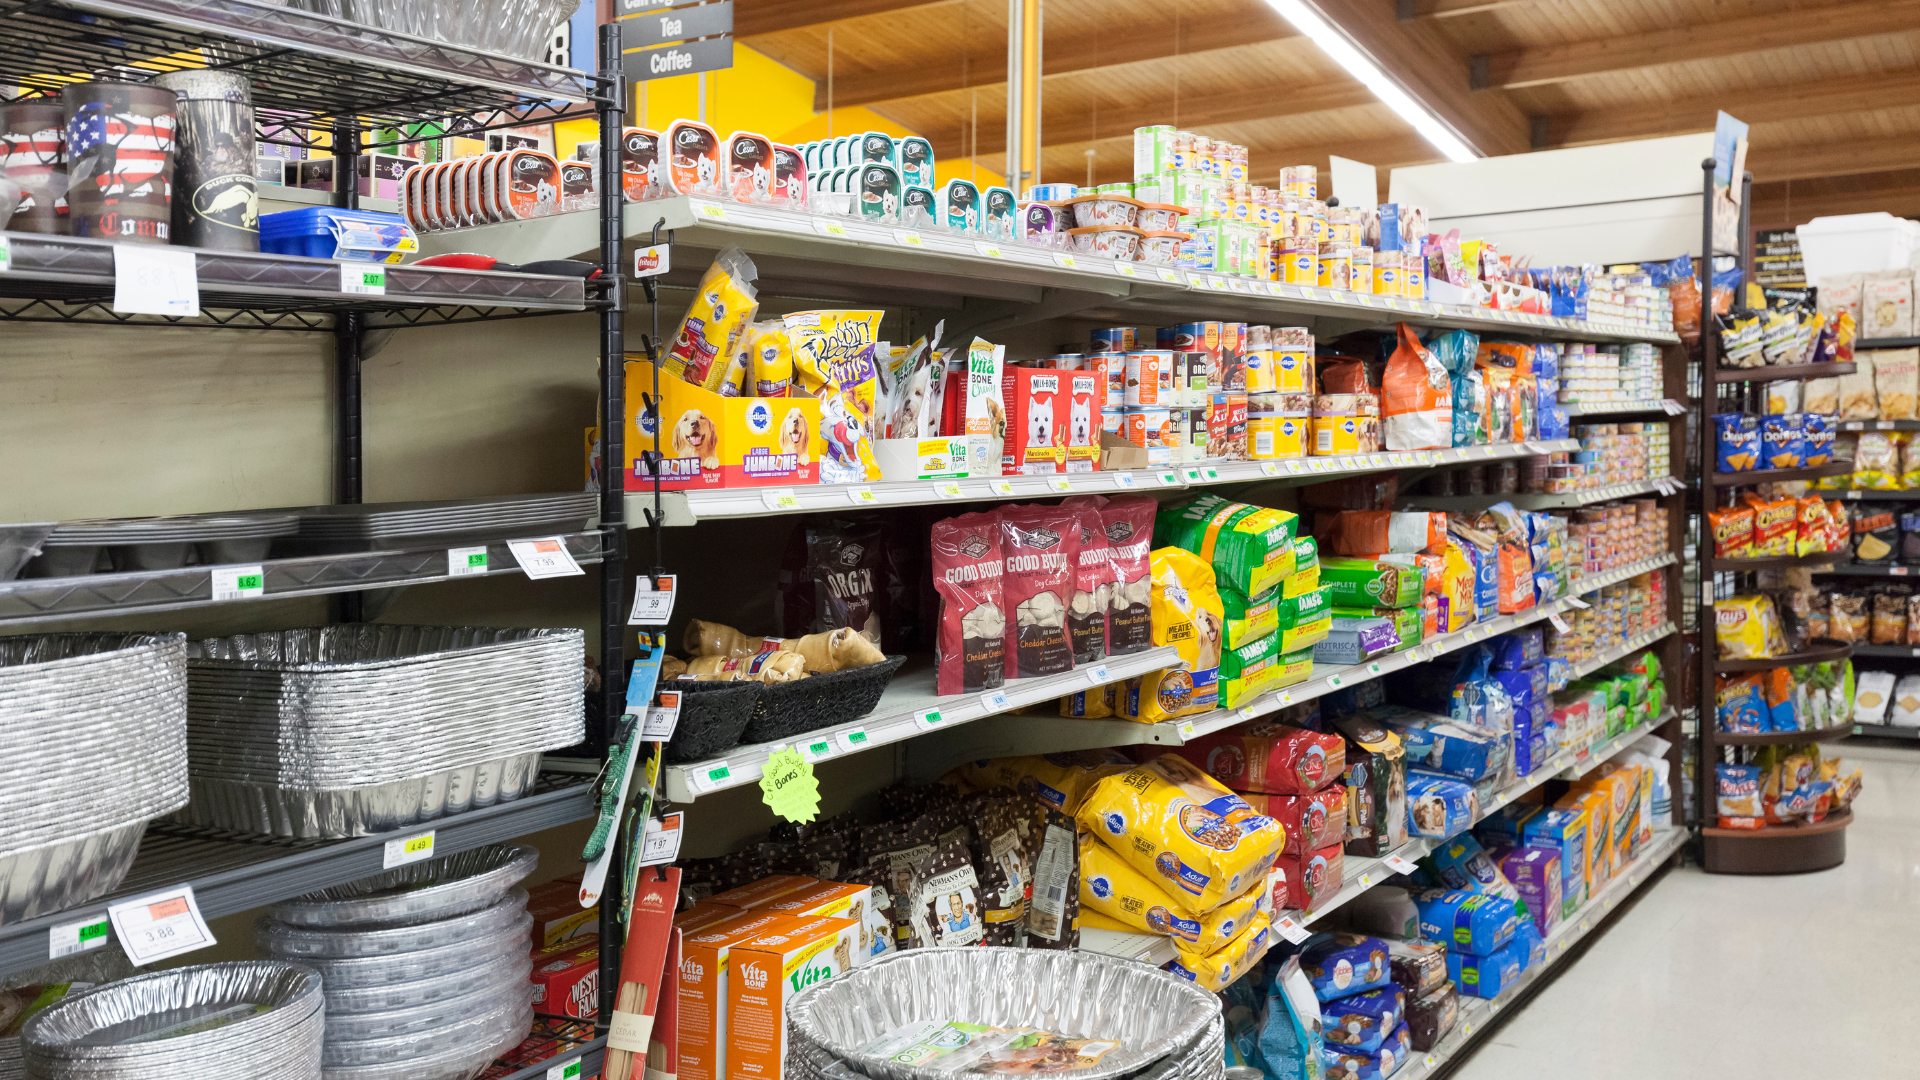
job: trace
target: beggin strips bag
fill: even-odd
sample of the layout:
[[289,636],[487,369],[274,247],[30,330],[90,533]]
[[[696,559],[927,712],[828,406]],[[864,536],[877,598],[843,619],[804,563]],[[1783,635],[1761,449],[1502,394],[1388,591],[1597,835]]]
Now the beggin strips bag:
[[873,310],[817,310],[792,313],[784,317],[798,386],[821,402],[823,433],[829,450],[822,463],[821,483],[847,483],[879,480],[882,476],[871,451],[870,434],[873,428],[881,358],[877,350],[877,335],[884,312]]
[[1186,897],[1172,893],[1123,860],[1093,834],[1080,835],[1081,906],[1124,924],[1129,932],[1167,935],[1183,956],[1199,958],[1210,954],[1243,931],[1269,893],[1262,888],[1233,898],[1200,918],[1188,913]]
[[702,279],[695,297],[663,361],[664,373],[716,393],[741,333],[751,322],[758,308],[756,287],[757,268],[741,249],[731,246],[719,254]]
[[1094,787],[1076,817],[1081,825],[1128,863],[1173,896],[1180,896],[1193,914],[1206,915],[1261,881],[1284,847],[1284,828],[1271,818],[1260,816],[1243,800],[1181,757],[1166,755],[1119,776],[1106,778]]
[[1152,643],[1156,645],[1175,645],[1185,666],[1158,670],[1127,681],[1119,695],[1116,711],[1123,717],[1148,724],[1213,710],[1218,696],[1217,680],[1222,650],[1223,611],[1212,569],[1190,552],[1177,548],[1161,548],[1150,553]]

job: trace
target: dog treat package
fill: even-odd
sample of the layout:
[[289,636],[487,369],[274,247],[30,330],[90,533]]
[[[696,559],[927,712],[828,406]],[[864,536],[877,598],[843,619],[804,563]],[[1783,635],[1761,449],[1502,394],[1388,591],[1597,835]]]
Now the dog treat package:
[[1279,823],[1255,813],[1243,800],[1180,757],[1165,755],[1125,773],[1099,781],[1076,815],[1082,826],[1143,874],[1183,901],[1193,914],[1206,914],[1262,881],[1285,843],[1284,830]]
[[1118,715],[1147,724],[1212,711],[1218,700],[1217,681],[1221,655],[1222,606],[1214,586],[1213,571],[1195,555],[1178,548],[1161,548],[1150,553],[1153,644],[1175,646],[1184,666],[1163,669],[1126,681],[1118,699]]
[[1012,791],[997,789],[971,795],[962,805],[973,826],[970,852],[978,880],[984,945],[1012,946],[1017,944],[1018,931],[1025,923],[1028,892],[1033,880],[1033,857],[1022,840],[1022,833],[1028,831],[1026,799]]
[[1061,673],[1073,669],[1074,657],[1067,630],[1068,605],[1075,589],[1078,570],[1079,522],[1075,509],[1054,506],[1022,505],[1002,507],[997,513],[1001,523],[1002,587],[1012,619],[1006,627],[1005,664],[1007,678],[1022,678]]
[[1066,433],[1057,422],[1057,407],[1067,388],[1067,372],[1049,368],[1010,366],[1002,374],[1001,392],[1008,419],[1008,428],[1001,455],[1002,475],[1051,475],[1065,471]]
[[1445,944],[1416,938],[1402,940],[1388,937],[1390,971],[1393,982],[1406,993],[1410,1001],[1433,992],[1448,984]]
[[1378,1049],[1370,1053],[1356,1053],[1329,1043],[1323,1046],[1321,1057],[1326,1069],[1326,1080],[1385,1080],[1406,1062],[1411,1054],[1411,1041],[1407,1026],[1403,1023],[1392,1032]]
[[1406,1015],[1406,1022],[1413,1050],[1421,1052],[1429,1051],[1450,1032],[1459,1018],[1459,995],[1452,983],[1443,981],[1440,987],[1408,1003]]
[[1258,721],[1201,737],[1179,747],[1174,751],[1232,789],[1282,795],[1309,795],[1336,782],[1345,771],[1345,742],[1337,735],[1315,732],[1270,721]]
[[728,247],[718,255],[703,276],[690,306],[663,361],[663,373],[711,391],[718,392],[739,338],[758,310],[756,281],[757,269],[749,257],[737,247]]
[[1080,838],[1080,904],[1083,912],[1097,913],[1122,925],[1129,932],[1169,936],[1179,954],[1195,959],[1211,955],[1247,928],[1263,903],[1263,890],[1254,888],[1200,917],[1189,913],[1181,896],[1175,895],[1128,863],[1095,836],[1083,833]]
[[1079,538],[1072,595],[1069,601],[1068,627],[1071,649],[1075,664],[1095,664],[1107,655],[1107,627],[1114,589],[1114,568],[1100,508],[1081,504],[1071,510]]
[[1297,855],[1340,843],[1345,839],[1347,807],[1347,788],[1340,784],[1331,784],[1311,794],[1299,795],[1277,795],[1255,792],[1237,792],[1256,812],[1280,822],[1286,830],[1285,854]]
[[1322,1025],[1319,1002],[1298,955],[1289,955],[1275,970],[1266,1004],[1266,1018],[1258,1039],[1259,1055],[1267,1075],[1295,1080],[1307,1080],[1324,1075]]
[[1317,998],[1324,1003],[1356,994],[1391,986],[1388,944],[1380,938],[1337,931],[1332,933],[1315,935],[1299,953],[1300,962]]
[[1338,1049],[1342,1054],[1369,1053],[1378,1050],[1405,1017],[1406,993],[1396,985],[1389,986],[1325,1002],[1322,1008],[1323,1033],[1329,1047]]
[[983,944],[985,936],[985,908],[977,875],[964,834],[941,840],[932,853],[913,865],[909,890],[914,930],[923,946],[947,947]]
[[1513,940],[1520,919],[1516,903],[1504,898],[1466,890],[1416,888],[1409,892],[1420,912],[1421,934],[1429,940],[1446,943],[1450,956],[1464,953],[1479,956],[1492,955]]
[[783,322],[772,321],[751,324],[751,349],[748,376],[753,396],[768,398],[788,397],[793,377],[793,357],[790,341]]
[[1135,763],[1125,755],[1114,749],[1094,749],[1033,756],[978,760],[956,767],[950,775],[980,789],[1009,788],[1069,815],[1077,814],[1086,796],[1101,779],[1133,771]]
[[1099,509],[1113,575],[1107,633],[1107,656],[1120,656],[1139,652],[1154,647],[1150,555],[1157,501],[1147,495],[1109,499]]
[[1214,568],[1218,580],[1250,597],[1268,591],[1294,572],[1294,545],[1299,518],[1288,511],[1269,509],[1231,501],[1212,494],[1204,494],[1186,503],[1162,508],[1155,523],[1156,540],[1194,553]]
[[1411,834],[1437,839],[1446,839],[1470,828],[1478,812],[1478,797],[1472,784],[1430,773],[1408,770],[1406,782],[1408,829]]
[[878,521],[855,522],[831,519],[804,527],[799,533],[805,545],[805,572],[810,581],[797,587],[811,590],[811,614],[804,624],[789,629],[812,630],[821,627],[852,627],[877,646],[882,640],[882,589],[886,576],[882,527]]
[[874,461],[870,439],[876,419],[880,358],[877,352],[877,336],[883,312],[875,310],[816,310],[791,313],[783,317],[794,359],[796,376],[803,391],[820,401],[822,433],[827,443],[827,455],[821,464],[821,483],[845,483],[879,480],[882,474]]
[[1311,910],[1322,900],[1329,898],[1340,890],[1344,876],[1344,855],[1340,844],[1336,842],[1318,849],[1295,854],[1282,854],[1275,863],[1274,907],[1303,911]]
[[1222,992],[1253,969],[1265,955],[1274,937],[1268,913],[1255,911],[1244,930],[1214,952],[1201,957],[1181,956],[1165,965],[1167,970],[1217,994]]
[[1028,800],[1028,846],[1035,851],[1031,890],[1025,918],[1026,948],[1073,949],[1079,948],[1080,888],[1081,871],[1077,825],[1071,815],[1036,800]]
[[1005,646],[1008,624],[1003,578],[1000,519],[993,513],[973,513],[937,522],[931,528],[932,570],[935,590],[940,601],[937,659],[937,692],[942,696],[997,688],[1003,684],[1009,664]]

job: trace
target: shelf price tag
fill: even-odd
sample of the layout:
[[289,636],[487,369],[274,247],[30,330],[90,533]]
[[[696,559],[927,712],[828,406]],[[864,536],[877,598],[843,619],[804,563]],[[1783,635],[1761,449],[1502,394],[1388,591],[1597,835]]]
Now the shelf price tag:
[[516,541],[508,542],[508,548],[527,577],[535,580],[555,577],[584,575],[584,571],[574,560],[562,539],[558,537]]
[[113,245],[115,280],[112,310],[116,312],[179,317],[198,317],[200,311],[196,256],[192,249],[124,243]]
[[961,485],[956,481],[944,481],[933,486],[933,492],[936,497],[945,500],[957,499],[963,497],[964,493]]
[[989,482],[989,488],[994,494],[1004,497],[1011,497],[1015,495],[1015,488],[1011,481],[1005,480],[994,480]]
[[690,209],[696,217],[708,220],[724,222],[730,220],[726,208],[717,204],[696,201],[690,201]]
[[818,218],[813,218],[813,229],[821,235],[846,238],[848,234],[845,225],[841,222]]
[[767,509],[776,512],[787,512],[801,510],[802,503],[792,488],[768,488],[761,491],[761,501]]
[[1070,493],[1075,489],[1071,478],[1064,476],[1055,476],[1049,480],[1049,486],[1057,492]]
[[1260,462],[1260,469],[1263,475],[1270,477],[1278,476],[1280,470],[1280,466],[1278,462],[1270,461]]
[[346,261],[341,263],[339,267],[341,293],[353,295],[385,295],[387,282],[385,265]]
[[1109,670],[1103,665],[1090,668],[1087,673],[1087,678],[1090,685],[1098,686],[1111,681]]
[[1133,473],[1128,471],[1120,471],[1113,474],[1115,487],[1124,489],[1136,487],[1137,479]]
[[689,786],[697,793],[705,793],[730,785],[733,779],[729,764],[695,766],[688,774]]
[[1274,928],[1291,943],[1296,944],[1303,943],[1311,937],[1311,933],[1298,923],[1290,916],[1282,915],[1273,922]]
[[433,829],[421,834],[386,841],[383,848],[383,869],[389,869],[433,858],[436,837]]
[[260,597],[264,595],[264,574],[261,565],[245,566],[221,566],[212,568],[211,575],[212,600],[217,601],[229,601]]
[[1315,300],[1319,299],[1314,289],[1305,287],[1302,287],[1299,292],[1304,299]]
[[[684,832],[682,828],[684,812],[675,812],[658,819],[649,817],[643,835],[641,857],[638,865],[642,867],[672,863],[677,860]],[[573,1063],[577,1074],[578,1061]]]
[[1010,708],[1008,697],[1004,691],[994,691],[981,695],[980,700],[981,705],[989,714],[1004,712]]
[[832,755],[834,748],[834,739],[829,736],[823,736],[799,743],[796,748],[804,760],[811,764]]
[[1286,467],[1288,472],[1294,474],[1298,474],[1306,470],[1306,463],[1297,459],[1286,461]]
[[1162,267],[1158,269],[1157,273],[1163,282],[1176,285],[1181,284],[1182,280],[1180,273],[1176,270]]
[[1177,729],[1180,735],[1183,740],[1190,740],[1196,737],[1197,729],[1194,723],[1188,719],[1177,723]]
[[[674,606],[677,575],[664,574],[659,577],[653,589],[637,588],[628,625],[663,626],[668,625]],[[642,575],[643,582],[647,576]]]
[[924,248],[926,243],[919,233],[909,230],[896,229],[892,231],[895,240],[899,245],[920,248]]
[[849,501],[855,505],[873,505],[878,503],[878,497],[870,487],[854,487],[847,490]]
[[671,739],[676,729],[682,706],[682,692],[672,690],[663,690],[656,693],[657,701],[646,708],[641,738],[650,741],[666,741]]
[[170,889],[127,900],[109,907],[109,916],[117,936],[134,966],[139,967],[215,944],[215,940],[199,910],[191,886],[183,884]]
[[488,549],[484,545],[447,549],[447,573],[449,577],[484,575],[488,572]]
[[1165,472],[1158,475],[1162,486],[1178,486],[1180,482],[1178,474],[1173,472]]
[[97,916],[79,921],[52,926],[49,932],[49,959],[55,959],[102,947],[110,940],[111,923],[107,916]]
[[928,709],[916,713],[913,719],[917,729],[924,732],[934,730],[943,723],[943,715],[939,709]]
[[1200,469],[1187,469],[1184,473],[1185,478],[1188,483],[1193,484],[1201,483],[1205,476],[1205,472]]
[[1399,874],[1412,874],[1416,869],[1416,865],[1411,861],[1397,854],[1389,854],[1383,861],[1386,867],[1393,872]]
[[985,242],[976,241],[974,245],[976,252],[983,257],[998,259],[1005,258],[1002,250],[996,245]]
[[1221,478],[1217,469],[1210,467],[1204,470],[1206,478],[1210,481],[1217,481]]
[[1569,596],[1564,598],[1562,602],[1566,605],[1579,609],[1586,609],[1590,606],[1585,600],[1578,596]]
[[10,238],[0,234],[0,273],[11,271],[11,245]]
[[845,751],[852,752],[865,748],[870,742],[868,734],[864,728],[856,728],[836,733],[834,737]]
[[1126,262],[1115,261],[1112,265],[1115,273],[1120,276],[1139,277],[1139,270],[1135,264]]
[[1570,626],[1558,613],[1548,615],[1548,620],[1555,630],[1561,633],[1566,633],[1570,631]]
[[1057,252],[1053,254],[1053,260],[1059,267],[1070,269],[1079,269],[1079,265],[1074,255],[1067,253],[1059,253]]

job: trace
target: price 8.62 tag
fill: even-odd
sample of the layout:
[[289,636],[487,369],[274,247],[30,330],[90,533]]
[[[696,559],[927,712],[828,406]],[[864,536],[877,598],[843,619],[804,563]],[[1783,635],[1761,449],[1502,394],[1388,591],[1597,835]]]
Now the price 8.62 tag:
[[49,959],[56,959],[104,946],[111,938],[111,922],[107,916],[103,915],[53,926],[49,932]]
[[654,626],[666,626],[670,620],[677,591],[676,587],[677,575],[663,574],[654,579],[642,574],[637,582],[637,586],[652,584],[652,588],[637,587],[629,621],[629,625]]
[[585,573],[575,561],[561,537],[544,538],[508,542],[509,551],[528,578],[536,580],[564,576],[581,576]]
[[218,566],[211,569],[211,594],[214,601],[229,601],[260,597],[264,595],[264,573],[261,565],[245,566]]
[[434,829],[424,833],[385,841],[383,848],[383,869],[389,869],[427,860],[434,856],[436,836]]
[[682,827],[684,818],[684,812],[667,813],[663,818],[648,818],[644,832],[639,867],[667,864],[677,861],[684,831]]
[[108,910],[115,933],[135,968],[216,944],[199,910],[191,886],[181,885],[111,905]]
[[447,576],[453,577],[485,575],[489,570],[487,546],[482,545],[447,549]]
[[647,707],[642,728],[642,739],[649,741],[669,741],[676,730],[683,702],[682,692],[675,690],[661,690],[656,692],[656,701]]
[[385,295],[387,282],[385,265],[346,261],[339,266],[341,293],[353,295]]

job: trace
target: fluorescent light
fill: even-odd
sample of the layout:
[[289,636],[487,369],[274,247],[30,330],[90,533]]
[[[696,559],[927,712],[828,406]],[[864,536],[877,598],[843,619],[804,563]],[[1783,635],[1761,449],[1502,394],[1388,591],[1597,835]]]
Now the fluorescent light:
[[1266,0],[1273,8],[1412,127],[1452,162],[1477,161],[1481,156],[1456,135],[1439,117],[1412,96],[1396,81],[1383,72],[1338,29],[1329,23],[1304,0]]

